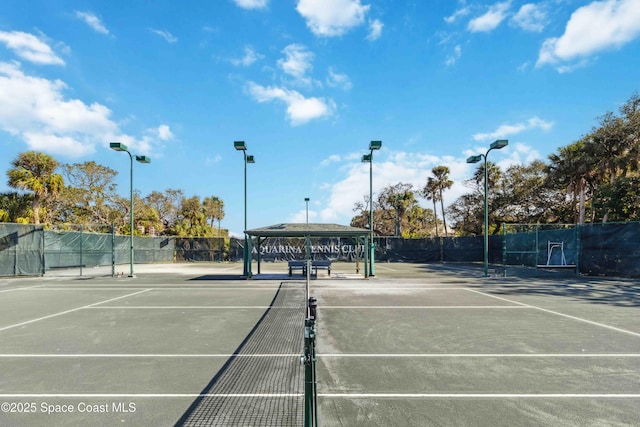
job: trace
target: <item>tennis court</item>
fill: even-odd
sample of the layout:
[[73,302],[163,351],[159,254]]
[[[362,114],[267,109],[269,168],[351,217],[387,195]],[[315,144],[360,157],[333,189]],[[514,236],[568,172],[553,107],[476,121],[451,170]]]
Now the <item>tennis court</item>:
[[[353,264],[335,265],[330,278],[322,274],[310,284],[310,294],[318,300],[317,345],[318,418],[320,426],[579,425],[640,425],[640,299],[635,282],[615,280],[483,278],[479,267],[409,264],[377,264],[376,277],[366,280],[355,278]],[[0,279],[0,358],[4,367],[0,379],[0,425],[25,426],[85,425],[186,426],[212,425],[303,426],[304,410],[303,338],[306,281],[300,276],[288,277],[286,264],[270,264],[253,280],[240,280],[242,264],[213,264],[136,266],[136,278],[104,276],[100,273],[24,279]]]

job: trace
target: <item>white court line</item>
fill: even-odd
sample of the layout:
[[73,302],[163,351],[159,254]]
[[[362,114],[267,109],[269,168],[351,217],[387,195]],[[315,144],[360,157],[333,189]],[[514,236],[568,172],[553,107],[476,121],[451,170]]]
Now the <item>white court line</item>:
[[328,306],[322,305],[319,310],[328,309],[526,309],[530,308],[518,305],[481,306],[432,306],[426,305],[420,306]]
[[0,328],[0,331],[2,331],[16,327],[55,317],[96,306],[97,305],[106,303],[120,299],[125,298],[146,292],[152,289],[147,289],[140,291],[110,299],[102,301],[92,304],[72,309],[31,320],[7,326]]
[[182,287],[164,287],[160,284],[145,284],[145,285],[121,287],[110,287],[107,285],[102,285],[102,287],[66,287],[51,285],[39,285],[42,286],[47,286],[36,289],[29,288],[28,290],[39,291],[52,291],[63,290],[86,291],[126,290],[130,290],[136,288],[142,288],[146,289],[151,287],[154,292],[167,290],[172,291],[210,290],[214,291],[221,290],[229,290],[233,291],[244,290],[260,290],[273,292],[279,288],[277,286],[269,285],[273,287],[244,287],[240,286],[231,288],[225,287],[201,287],[193,285]]
[[98,309],[102,310],[109,309],[259,309],[264,310],[269,308],[280,309],[284,308],[297,309],[301,309],[301,307],[260,306],[95,306],[93,307],[86,307],[89,309]]
[[292,354],[119,354],[114,354],[0,354],[0,359],[15,358],[62,358],[229,358],[233,357],[240,358],[258,358],[281,357],[293,357],[298,358],[302,355],[300,353]]
[[396,271],[398,270],[389,267],[383,266],[382,266],[379,264],[375,264],[375,268],[378,269],[386,270],[391,271]]
[[530,308],[560,316],[574,320],[605,328],[619,332],[635,336],[640,337],[640,333],[638,333],[597,322],[562,313],[547,309],[515,301],[505,298],[493,295],[472,289],[467,289],[468,291],[483,295],[489,297],[512,303],[521,305]]
[[327,398],[349,398],[353,399],[358,398],[484,398],[565,398],[628,398],[635,399],[640,398],[640,394],[636,393],[625,394],[613,393],[601,393],[583,394],[569,393],[565,394],[555,393],[515,393],[511,394],[503,393],[411,393],[318,393],[317,396]]
[[431,354],[411,353],[403,353],[395,354],[391,353],[381,354],[357,354],[353,353],[339,354],[331,353],[323,354],[316,354],[317,357],[338,358],[435,358],[640,358],[640,353],[613,353],[609,354],[603,353],[596,353],[592,354],[586,353],[554,353],[532,354],[515,353],[507,354],[492,353],[470,354],[447,354],[435,353]]
[[23,290],[27,290],[37,288],[44,286],[46,285],[42,284],[40,285],[28,286],[13,288],[11,289],[1,290],[0,293],[16,291]]
[[116,394],[94,393],[68,393],[70,394],[56,393],[26,394],[0,394],[0,398],[176,398],[219,397],[248,397],[252,398],[259,397],[267,397],[271,398],[280,397],[303,397],[304,393],[175,393],[171,394],[151,393],[124,393]]
[[386,287],[371,286],[356,284],[359,286],[351,286],[349,287],[334,285],[329,286],[322,283],[313,282],[314,286],[315,290],[331,290],[354,291],[360,291],[365,290],[374,295],[376,291],[395,291],[399,290],[408,291],[423,290],[427,291],[436,290],[468,290],[468,287],[453,287],[438,285],[436,285],[441,287],[428,286],[396,287],[392,286]]

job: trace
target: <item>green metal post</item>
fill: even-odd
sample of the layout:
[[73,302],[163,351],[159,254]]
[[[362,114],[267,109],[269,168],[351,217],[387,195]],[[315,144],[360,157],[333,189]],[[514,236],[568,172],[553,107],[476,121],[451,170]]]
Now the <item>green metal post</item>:
[[489,150],[484,156],[484,277],[489,277],[488,270],[488,180],[487,161],[487,157]]
[[578,277],[580,274],[580,267],[581,245],[581,234],[582,224],[578,223],[577,225],[576,223],[575,234],[576,249],[575,262],[576,269],[575,272]]
[[502,245],[503,254],[502,252],[503,264],[503,277],[507,277],[507,252],[506,229],[506,225],[504,222],[502,225],[503,244]]
[[80,225],[80,267],[80,277],[82,277],[83,271],[83,227],[84,226]]
[[115,225],[113,222],[111,225],[111,262],[111,273],[112,277],[115,277],[115,258],[116,254],[115,249]]
[[373,238],[374,235],[373,230],[373,204],[372,187],[373,183],[372,178],[373,154],[373,150],[370,150],[371,157],[370,168],[370,197],[369,201],[370,207],[370,216],[369,220],[370,226],[370,239],[369,244],[370,248],[369,261],[369,276],[375,276],[375,259],[374,261],[375,253],[375,246]]
[[248,262],[249,257],[248,252],[248,238],[246,233],[247,227],[247,158],[246,151],[243,151],[244,159],[244,228],[245,232],[244,237],[245,242],[244,246],[243,267],[243,274],[245,277],[249,277]]
[[314,421],[316,418],[314,403],[314,379],[315,381],[314,370],[315,366],[314,361],[314,352],[315,328],[314,320],[308,317],[305,319],[305,332],[304,336],[305,344],[304,354],[305,374],[305,408],[304,427],[314,427]]
[[132,154],[128,151],[127,152],[130,158],[130,273],[128,277],[135,277],[134,274],[134,229],[133,231],[134,223],[134,214],[133,191],[133,158]]

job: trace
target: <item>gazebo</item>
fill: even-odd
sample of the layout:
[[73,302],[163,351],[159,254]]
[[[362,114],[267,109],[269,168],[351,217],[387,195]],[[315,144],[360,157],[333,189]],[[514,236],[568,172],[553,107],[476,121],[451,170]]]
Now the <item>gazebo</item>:
[[[308,223],[283,223],[244,231],[251,237],[255,237],[257,241],[258,265],[258,274],[260,274],[261,264],[261,252],[260,247],[268,237],[297,238],[305,238],[306,243],[305,247],[306,259],[310,259],[311,255],[311,246],[310,239],[323,237],[353,238],[358,242],[362,241],[365,247],[368,247],[368,243],[370,230],[366,229],[334,224]],[[369,251],[364,250],[364,261],[366,266]],[[248,270],[251,278],[251,263],[249,263]]]

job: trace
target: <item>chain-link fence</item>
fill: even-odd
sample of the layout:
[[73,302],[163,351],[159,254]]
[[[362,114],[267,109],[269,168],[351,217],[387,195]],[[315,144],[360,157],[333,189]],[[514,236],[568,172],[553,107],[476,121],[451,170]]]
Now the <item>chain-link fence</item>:
[[[533,271],[552,270],[599,276],[640,277],[640,222],[577,225],[537,224],[512,224],[503,226],[502,233],[489,236],[488,263],[505,268],[525,268]],[[0,276],[41,275],[53,269],[79,269],[81,275],[84,268],[130,263],[130,236],[114,234],[110,225],[66,226],[46,231],[42,226],[0,223]],[[134,263],[148,263],[240,261],[243,257],[244,240],[235,238],[182,238],[170,236],[150,237],[134,236]],[[384,237],[375,237],[376,262],[454,262],[475,263],[484,261],[484,244],[482,236],[411,239]],[[276,262],[305,258],[306,251],[304,238],[268,238],[252,244],[252,258]],[[363,258],[365,248],[362,243],[350,238],[314,238],[311,243],[312,258],[351,262]]]

